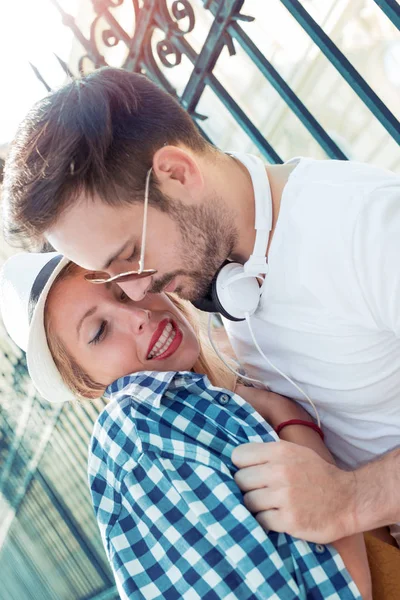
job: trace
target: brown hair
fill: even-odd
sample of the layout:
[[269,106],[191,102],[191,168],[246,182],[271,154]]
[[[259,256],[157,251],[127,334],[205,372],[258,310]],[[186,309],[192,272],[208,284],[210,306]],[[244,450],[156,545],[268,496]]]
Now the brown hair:
[[[41,100],[33,107],[20,126],[6,162],[4,174],[3,197],[5,235],[11,242],[26,239],[34,244],[43,243],[43,233],[52,226],[63,211],[84,191],[91,198],[95,193],[107,204],[142,202],[147,171],[151,167],[154,153],[165,144],[182,145],[200,153],[211,146],[201,135],[189,116],[173,96],[164,91],[144,76],[119,69],[106,67],[95,71],[82,79],[75,80]],[[148,201],[162,211],[168,212],[168,201],[154,183]]]
[[[205,322],[201,317],[199,312],[188,302],[183,300],[172,294],[168,294],[169,298],[187,319],[195,331],[200,347],[200,352],[197,360],[192,370],[200,374],[205,374],[213,385],[233,391],[236,384],[236,377],[217,356],[209,342]],[[81,399],[88,399],[97,398],[103,394],[105,385],[91,379],[88,375],[70,355],[52,329],[52,323],[45,309],[45,330],[49,348],[59,372],[65,383],[76,396]],[[52,292],[56,289],[57,283],[73,275],[79,267],[71,262],[59,273],[52,286]],[[228,364],[230,359],[224,357]]]

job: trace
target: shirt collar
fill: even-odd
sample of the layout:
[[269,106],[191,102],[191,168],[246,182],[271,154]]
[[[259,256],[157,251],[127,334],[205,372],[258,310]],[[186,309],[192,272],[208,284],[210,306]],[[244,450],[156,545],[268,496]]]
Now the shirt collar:
[[125,395],[133,396],[137,401],[149,403],[153,408],[160,408],[161,400],[166,390],[170,385],[173,379],[177,379],[176,383],[182,383],[182,378],[198,380],[201,375],[188,371],[177,372],[173,371],[162,372],[142,371],[119,378],[107,387],[104,396],[110,400],[116,400]]

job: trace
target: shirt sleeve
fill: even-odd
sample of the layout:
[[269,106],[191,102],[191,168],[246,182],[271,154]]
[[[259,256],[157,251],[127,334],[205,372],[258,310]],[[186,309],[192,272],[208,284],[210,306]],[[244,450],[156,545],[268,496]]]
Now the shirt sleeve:
[[339,555],[327,546],[322,560],[309,544],[274,532],[267,534],[244,506],[242,496],[229,470],[222,464],[210,463],[208,453],[193,459],[163,456],[147,451],[133,470],[126,472],[121,481],[121,505],[119,515],[109,534],[109,556],[122,599],[180,598],[191,600],[217,600],[221,598],[252,600],[280,597],[288,600],[305,598],[359,598],[357,590],[350,578]]
[[400,178],[393,176],[373,192],[358,217],[354,234],[354,246],[355,270],[364,299],[377,326],[381,330],[391,330],[398,338],[400,334]]

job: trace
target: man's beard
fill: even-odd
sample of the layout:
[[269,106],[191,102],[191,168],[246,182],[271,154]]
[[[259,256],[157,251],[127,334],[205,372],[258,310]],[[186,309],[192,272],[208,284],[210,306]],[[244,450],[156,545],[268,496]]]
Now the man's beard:
[[231,255],[236,244],[238,236],[232,217],[220,198],[213,198],[204,201],[200,206],[189,206],[175,200],[169,199],[168,213],[177,225],[181,236],[180,242],[176,245],[176,255],[180,263],[185,265],[185,269],[179,269],[166,274],[154,282],[150,290],[151,293],[160,293],[176,276],[187,278],[189,283],[184,282],[174,290],[181,298],[192,301],[197,300],[205,296],[216,273],[225,260]]

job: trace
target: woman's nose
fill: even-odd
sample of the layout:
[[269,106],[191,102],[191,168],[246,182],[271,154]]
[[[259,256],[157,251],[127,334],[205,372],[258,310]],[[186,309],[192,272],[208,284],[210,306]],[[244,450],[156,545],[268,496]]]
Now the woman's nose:
[[152,277],[150,276],[144,278],[131,281],[123,282],[118,283],[119,286],[130,299],[137,302],[143,299],[146,295],[152,283]]
[[122,314],[121,324],[122,328],[126,333],[128,329],[135,335],[137,335],[144,331],[147,325],[149,324],[151,316],[151,311],[147,309],[137,307],[128,303],[122,306],[124,310]]

